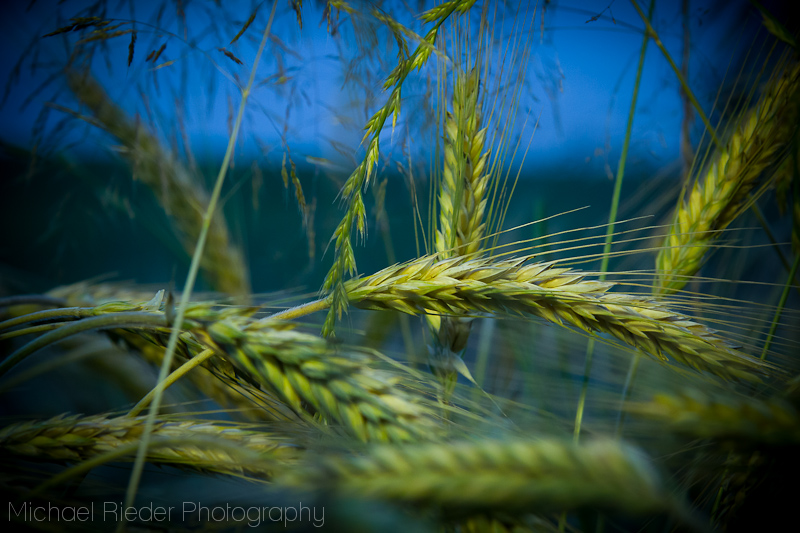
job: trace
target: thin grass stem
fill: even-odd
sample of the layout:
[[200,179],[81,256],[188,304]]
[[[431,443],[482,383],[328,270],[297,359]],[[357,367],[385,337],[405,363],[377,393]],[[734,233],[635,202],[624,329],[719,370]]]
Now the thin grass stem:
[[36,326],[32,326],[0,334],[0,341],[8,340],[9,339],[27,335],[40,333],[57,329],[63,325],[63,323],[49,323]]
[[[606,277],[614,231],[621,193],[632,132],[632,128],[645,60],[647,47],[651,34],[646,32],[643,39],[639,59],[623,145],[618,167],[612,199],[599,277],[599,281],[604,281]],[[574,424],[574,442],[579,443],[580,434],[591,371],[592,359],[595,343],[593,338],[587,343],[583,381]],[[648,27],[654,11],[655,0],[651,0],[646,21]]]
[[39,311],[23,315],[9,319],[0,323],[0,331],[25,324],[38,321],[71,318],[80,319],[88,316],[92,316],[92,308],[70,307],[72,308],[62,308]]
[[765,361],[776,330],[780,320],[780,317],[785,306],[791,286],[800,265],[800,254],[797,254],[783,290],[766,340],[760,357],[762,361]]
[[332,297],[326,297],[290,308],[273,314],[261,320],[260,322],[266,322],[272,320],[290,320],[311,314],[315,312],[330,308]]
[[[242,98],[223,161],[207,208],[203,218],[202,228],[197,242],[177,313],[177,317],[171,332],[158,379],[159,383],[166,379],[170,369],[181,330],[181,325],[187,309],[198,272],[210,225],[221,194],[222,187],[232,156],[242,121],[246,104],[254,81],[259,62],[269,36],[276,11],[277,2],[273,2],[273,7],[253,64],[247,86],[242,90]],[[155,424],[155,420],[163,397],[163,389],[157,388],[150,407],[127,489],[125,499],[125,506],[132,508],[143,469],[149,441]],[[121,532],[125,530],[126,522],[120,521],[116,531]]]
[[161,314],[138,312],[119,312],[85,319],[77,322],[66,324],[33,340],[13,353],[0,364],[0,377],[5,374],[18,363],[37,351],[49,345],[74,335],[98,329],[117,328],[121,327],[130,328],[155,328],[167,326],[165,315]]
[[213,356],[216,353],[210,349],[206,349],[193,357],[174,371],[163,381],[156,386],[129,411],[126,416],[130,417],[134,417],[139,415],[143,409],[150,404],[160,388],[161,393],[168,388],[191,370],[200,365]]
[[667,50],[660,39],[658,32],[654,29],[651,23],[651,16],[646,16],[635,0],[630,1],[644,23],[646,28],[646,39],[651,37],[656,45],[660,50],[669,64],[682,87],[687,97],[692,104],[710,135],[713,142],[719,150],[723,150],[724,148],[709,120],[689,86],[687,81]]

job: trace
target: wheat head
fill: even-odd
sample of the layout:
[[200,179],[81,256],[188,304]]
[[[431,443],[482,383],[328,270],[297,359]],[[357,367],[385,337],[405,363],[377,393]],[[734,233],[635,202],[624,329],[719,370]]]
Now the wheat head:
[[230,318],[208,324],[205,330],[194,332],[204,344],[217,350],[256,378],[275,393],[285,404],[299,413],[317,414],[330,423],[338,424],[350,434],[363,441],[400,442],[434,438],[439,432],[437,422],[424,404],[427,399],[400,387],[401,375],[376,368],[377,359],[367,352],[335,346],[318,337],[290,330],[283,321],[251,323],[238,319]]
[[[209,472],[239,475],[270,476],[276,464],[294,462],[302,451],[276,435],[267,432],[242,429],[234,424],[222,424],[203,421],[170,421],[162,420],[157,422],[153,434],[153,443],[148,449],[147,460],[152,463],[167,464]],[[136,443],[140,439],[145,423],[144,417],[113,417],[101,416],[60,416],[45,420],[12,424],[0,429],[0,448],[6,453],[5,457],[32,458],[39,460],[78,462]],[[131,453],[120,460],[133,460],[136,449],[131,447]]]
[[669,430],[695,438],[722,440],[733,443],[738,446],[766,444],[777,445],[800,445],[800,415],[791,404],[778,397],[763,399],[740,397],[730,397],[714,396],[699,390],[694,390],[679,395],[659,394],[653,397],[651,401],[629,405],[627,410],[640,416],[666,425]]
[[393,501],[440,508],[451,511],[468,510],[472,512],[505,510],[531,512],[554,512],[592,506],[632,513],[668,511],[672,503],[662,488],[659,477],[642,454],[631,446],[608,440],[598,440],[578,445],[555,439],[532,441],[508,439],[451,442],[398,446],[374,446],[358,457],[327,456],[289,473],[287,483],[313,490],[334,491],[337,495]]
[[440,260],[435,256],[426,256],[387,268],[369,277],[350,281],[346,285],[351,304],[368,309],[389,309],[412,314],[430,314],[447,315],[508,312],[523,315],[533,315],[557,324],[567,323],[588,333],[606,333],[660,360],[666,361],[670,356],[684,365],[728,379],[758,380],[757,376],[766,372],[769,366],[737,350],[735,346],[705,326],[667,307],[659,301],[637,295],[607,292],[614,283],[586,279],[583,273],[565,268],[557,268],[554,262],[526,263],[532,256],[504,260],[455,258]]
[[[484,215],[487,201],[486,194],[489,175],[486,171],[489,151],[484,151],[487,128],[481,129],[481,109],[479,99],[479,73],[477,67],[468,74],[462,73],[457,77],[452,102],[452,113],[446,112],[444,128],[445,132],[444,169],[439,189],[439,227],[436,233],[435,244],[436,252],[443,258],[475,254],[481,249],[485,228]],[[426,315],[432,336],[429,358],[430,369],[442,380],[445,397],[450,397],[457,378],[456,358],[460,357],[465,349],[472,321],[464,318]]]
[[486,194],[489,175],[486,168],[490,152],[484,148],[488,128],[481,128],[481,111],[479,101],[479,79],[477,70],[473,69],[471,73],[458,75],[453,96],[452,113],[448,112],[445,119],[444,169],[439,191],[439,228],[436,234],[435,249],[443,258],[459,255],[472,255],[479,251],[485,231],[484,215],[487,201]]
[[743,116],[724,147],[717,150],[710,165],[702,176],[695,181],[686,201],[679,204],[671,227],[656,260],[656,268],[660,275],[657,290],[666,293],[679,290],[686,284],[686,278],[697,272],[710,245],[749,203],[748,196],[757,187],[759,177],[779,156],[796,129],[798,86],[800,82],[800,64],[786,68],[785,74],[774,81],[764,93],[754,108]]
[[[296,420],[296,416],[269,393],[258,387],[252,378],[234,368],[230,362],[220,356],[206,361],[198,368],[189,373],[186,377],[202,394],[218,403],[225,408],[229,408],[234,416],[249,420]],[[81,282],[72,285],[59,287],[50,291],[50,295],[63,298],[68,306],[80,307],[86,316],[96,316],[109,312],[150,310],[163,311],[169,305],[157,296],[148,300],[150,293],[114,284],[96,284]],[[111,338],[122,342],[156,367],[161,366],[169,335],[169,330],[114,329],[108,332]],[[252,307],[234,307],[220,308],[212,302],[193,302],[186,313],[189,318],[212,321],[231,315],[246,317],[252,315],[256,309]],[[199,353],[205,348],[188,332],[183,332],[176,348],[177,357],[173,365],[173,371],[184,361]]]

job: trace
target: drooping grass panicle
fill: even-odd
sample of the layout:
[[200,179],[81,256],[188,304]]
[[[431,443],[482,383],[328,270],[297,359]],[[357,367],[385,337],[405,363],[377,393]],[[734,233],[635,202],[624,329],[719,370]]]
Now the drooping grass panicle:
[[347,309],[347,300],[343,285],[346,275],[352,275],[356,270],[356,264],[351,237],[353,229],[363,238],[366,230],[366,213],[361,189],[369,186],[370,180],[379,159],[379,139],[385,123],[390,114],[395,122],[400,111],[402,85],[406,78],[413,70],[422,68],[432,53],[440,27],[451,14],[457,11],[463,13],[469,10],[476,0],[451,0],[425,13],[421,18],[427,23],[431,23],[432,27],[425,36],[423,41],[407,59],[400,60],[395,68],[389,75],[384,84],[384,89],[393,88],[386,102],[367,122],[363,142],[367,143],[365,157],[347,180],[341,191],[341,196],[345,204],[346,212],[331,238],[334,243],[334,262],[325,279],[321,290],[332,293],[332,304],[323,327],[323,334],[327,336],[333,333],[336,319]]

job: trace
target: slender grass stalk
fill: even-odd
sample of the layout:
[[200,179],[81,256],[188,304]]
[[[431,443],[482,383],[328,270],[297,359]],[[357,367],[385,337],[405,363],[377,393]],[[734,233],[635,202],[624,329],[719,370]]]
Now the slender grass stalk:
[[484,320],[481,325],[480,334],[480,338],[477,353],[474,376],[476,382],[480,387],[485,388],[486,382],[486,372],[491,354],[491,349],[495,335],[496,324],[494,320]]
[[[647,46],[650,39],[650,34],[645,32],[641,47],[624,139],[616,176],[609,217],[599,276],[600,281],[605,280],[610,254],[625,171],[633,124],[646,54]],[[590,377],[595,343],[594,339],[590,339],[587,344],[585,358],[583,379],[575,417],[573,438],[576,443],[579,441]],[[648,23],[652,17],[656,1],[651,0],[648,13]]]
[[[191,358],[191,359],[172,372],[164,381],[163,389],[165,390],[176,382],[190,371],[215,355],[213,350],[207,349]],[[128,417],[134,417],[139,415],[143,409],[147,407],[152,401],[156,393],[155,387],[131,409],[127,414]]]
[[620,407],[618,413],[614,431],[617,438],[621,438],[625,419],[625,406],[630,395],[633,382],[637,374],[641,358],[637,353],[631,360],[623,387],[620,400]]
[[88,316],[93,316],[90,309],[78,307],[67,308],[65,307],[58,307],[60,308],[40,311],[19,316],[8,319],[0,323],[0,331],[16,327],[21,325],[38,321],[60,319],[73,318],[77,319],[84,318]]
[[[197,242],[177,313],[159,374],[157,387],[147,417],[146,422],[126,493],[125,507],[132,507],[142,473],[150,437],[155,424],[155,419],[161,404],[164,388],[163,383],[169,372],[183,321],[198,272],[208,232],[230,162],[242,120],[246,103],[254,81],[257,68],[271,29],[278,2],[275,2],[255,58],[248,82],[242,93],[242,98],[223,161],[207,208],[203,218],[202,228]],[[125,521],[120,521],[117,530],[121,532],[125,530]]]
[[[757,203],[753,203],[751,206],[751,210],[760,224],[772,246],[775,251],[778,258],[787,273],[791,271],[791,267],[781,247],[763,213]],[[795,277],[793,278],[796,291],[797,291],[800,296],[800,283],[795,272]],[[795,239],[793,231],[793,241]],[[778,185],[776,182],[776,188]]]
[[120,312],[102,315],[66,324],[33,340],[13,353],[0,364],[0,376],[4,375],[17,364],[40,349],[74,335],[100,329],[124,327],[157,328],[167,326],[166,318],[163,314],[136,312]]
[[776,309],[760,358],[764,362],[780,320],[781,315],[785,307],[791,287],[800,265],[800,254],[797,254],[793,263]]
[[662,53],[672,69],[684,92],[701,119],[713,142],[718,149],[722,149],[723,146],[710,122],[691,89],[681,70],[674,61],[662,42],[657,31],[652,27],[650,16],[646,15],[635,0],[630,0],[635,9],[645,25],[647,36],[651,37],[656,45]]
[[279,319],[282,320],[290,320],[330,308],[332,300],[332,297],[327,297],[303,304],[275,313],[264,319],[262,319],[262,322],[266,322]]
[[50,331],[57,329],[63,325],[62,323],[52,323],[36,326],[32,326],[11,331],[6,333],[0,334],[0,341],[22,336],[39,333]]
[[591,377],[591,372],[594,350],[594,339],[590,339],[587,346],[584,363],[584,369],[578,403],[576,410],[573,433],[573,440],[576,444],[580,441],[580,437],[588,389]]

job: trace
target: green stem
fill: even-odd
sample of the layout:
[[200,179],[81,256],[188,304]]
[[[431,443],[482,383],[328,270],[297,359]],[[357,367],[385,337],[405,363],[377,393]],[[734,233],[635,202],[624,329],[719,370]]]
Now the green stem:
[[780,248],[777,240],[761,210],[755,202],[753,202],[751,208],[752,211],[761,225],[777,254],[785,270],[789,272],[790,268],[788,261]]
[[9,319],[0,323],[0,331],[24,324],[37,321],[58,319],[71,318],[79,319],[92,315],[93,308],[70,307],[72,308],[62,308],[46,310],[27,314]]
[[[600,271],[599,281],[603,281],[606,276],[616,220],[632,132],[632,128],[648,43],[651,36],[651,32],[645,32],[641,48],[630,108],[622,151],[618,165],[618,169],[615,179],[615,186],[610,209],[609,220]],[[574,424],[574,442],[579,441],[589,381],[591,372],[592,359],[595,343],[591,338],[587,344],[583,381]],[[653,15],[655,0],[651,0],[648,15],[645,20],[649,28],[649,22]]]
[[585,365],[581,390],[580,394],[575,418],[573,439],[576,444],[579,442],[586,400],[590,378],[595,340],[591,338],[588,343],[585,358]]
[[[490,355],[493,339],[494,341],[495,319],[486,317],[482,321],[480,335],[477,351],[474,376],[476,382],[480,388],[485,390],[486,380],[486,372]],[[479,391],[475,390],[475,401],[478,400]]]
[[[755,215],[761,225],[772,245],[773,251],[774,249],[786,272],[791,272],[791,268],[785,256],[782,251],[778,242],[761,210],[754,201],[751,205],[751,210]],[[787,279],[794,281],[796,290],[800,293],[800,283],[796,278],[796,272]]]
[[259,322],[265,322],[277,319],[284,320],[288,320],[300,317],[329,308],[331,304],[332,299],[331,296],[293,307],[273,314],[260,320]]
[[57,329],[65,323],[49,323],[36,326],[32,326],[0,334],[0,341],[27,335],[40,333]]
[[643,21],[646,27],[646,38],[651,37],[666,59],[673,70],[681,85],[685,93],[700,117],[708,131],[714,143],[719,150],[723,150],[723,146],[716,134],[715,130],[711,125],[709,120],[690,88],[680,69],[676,64],[662,43],[658,34],[652,26],[651,22],[652,14],[652,7],[648,16],[645,15],[635,0],[631,0],[631,3]]
[[158,384],[129,411],[126,416],[130,417],[134,417],[139,415],[143,409],[150,404],[160,388],[161,393],[168,388],[191,370],[200,365],[212,357],[215,352],[211,349],[206,349],[194,356],[174,371],[163,381]]
[[[223,183],[231,160],[247,101],[255,78],[257,67],[269,36],[276,11],[277,2],[273,2],[273,7],[251,70],[247,86],[242,90],[242,98],[223,161],[207,208],[203,218],[203,223],[182,294],[175,323],[172,329],[158,378],[159,384],[165,380],[169,372],[183,321],[198,272],[210,225],[220,197]],[[157,388],[147,416],[138,451],[126,492],[125,507],[132,507],[141,477],[150,439],[163,396],[163,388]],[[120,521],[116,531],[124,531],[126,522]]]
[[782,293],[765,343],[761,355],[761,359],[762,361],[766,360],[766,356],[778,325],[781,315],[786,303],[791,286],[800,264],[800,254],[797,254],[786,282]]
[[616,423],[615,434],[618,439],[621,436],[625,418],[625,414],[624,407],[626,402],[629,397],[633,382],[636,376],[641,357],[638,353],[633,356],[631,361],[623,388],[618,415]]
[[[642,43],[629,113],[624,141],[617,172],[611,206],[601,267],[600,281],[605,280],[609,259],[609,254],[611,247],[621,194],[621,190],[624,177],[631,136],[634,117],[641,81],[649,38],[647,33]],[[654,0],[651,0],[648,17],[652,17],[654,6]]]
[[155,328],[167,326],[165,315],[161,314],[138,312],[120,312],[89,318],[64,325],[35,339],[16,351],[0,364],[0,376],[4,375],[14,366],[40,349],[73,335],[97,329],[138,327],[143,328],[150,327]]

